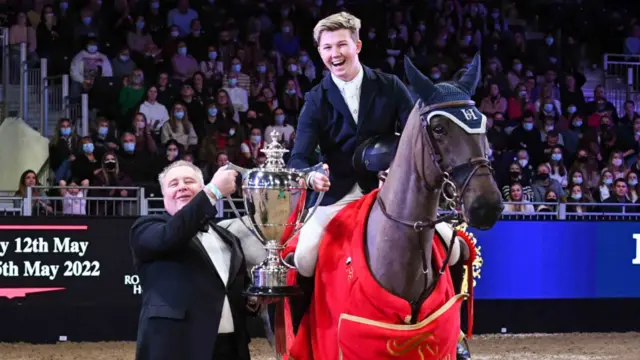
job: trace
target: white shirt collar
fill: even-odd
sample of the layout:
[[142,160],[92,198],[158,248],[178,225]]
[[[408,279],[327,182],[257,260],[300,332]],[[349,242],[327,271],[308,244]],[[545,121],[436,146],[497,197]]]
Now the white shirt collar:
[[346,87],[354,86],[356,87],[360,87],[362,83],[363,77],[363,70],[362,65],[359,64],[359,69],[358,73],[354,79],[350,81],[346,82],[331,74],[331,77],[334,82],[339,89],[342,90]]

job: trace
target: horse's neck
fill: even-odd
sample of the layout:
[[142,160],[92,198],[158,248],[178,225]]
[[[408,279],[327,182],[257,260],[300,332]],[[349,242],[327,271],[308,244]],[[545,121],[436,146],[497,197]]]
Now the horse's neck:
[[[432,249],[433,229],[427,229],[417,232],[411,227],[396,222],[387,218],[383,213],[377,201],[369,216],[366,236],[369,267],[374,277],[385,289],[407,300],[417,300],[425,286],[425,275],[423,271],[424,264],[428,264],[429,272],[426,279],[429,284],[432,280],[431,255]],[[396,218],[412,222],[434,219],[437,213],[437,205],[440,192],[429,192],[415,169],[416,164],[412,161],[407,161],[414,155],[397,153],[396,159],[408,160],[403,164],[397,161],[391,169],[380,193],[381,198],[385,206],[387,213]]]

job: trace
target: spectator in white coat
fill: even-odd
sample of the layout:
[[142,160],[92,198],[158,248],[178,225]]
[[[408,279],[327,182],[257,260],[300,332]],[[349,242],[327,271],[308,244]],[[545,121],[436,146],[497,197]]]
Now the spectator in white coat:
[[90,90],[93,85],[94,81],[98,75],[105,77],[113,77],[113,72],[112,67],[110,62],[106,55],[98,51],[98,41],[94,38],[90,38],[87,42],[85,49],[76,54],[71,63],[70,70],[70,75],[72,80],[71,89],[71,95],[76,97],[81,95],[83,89],[86,91]]

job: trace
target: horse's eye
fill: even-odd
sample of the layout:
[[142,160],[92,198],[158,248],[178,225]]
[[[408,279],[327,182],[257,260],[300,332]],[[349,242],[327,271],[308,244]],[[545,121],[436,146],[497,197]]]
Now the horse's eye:
[[444,135],[445,133],[445,128],[443,126],[439,125],[435,125],[432,129],[432,130],[435,135]]

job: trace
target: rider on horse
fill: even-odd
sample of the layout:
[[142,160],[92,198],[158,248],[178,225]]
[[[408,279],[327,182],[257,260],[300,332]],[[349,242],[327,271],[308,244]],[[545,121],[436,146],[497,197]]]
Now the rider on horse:
[[395,132],[403,128],[414,105],[410,93],[399,78],[369,68],[361,64],[358,56],[363,44],[359,38],[360,20],[349,13],[341,12],[321,20],[314,29],[314,37],[321,58],[331,73],[305,95],[305,104],[299,116],[295,143],[289,163],[290,167],[300,169],[309,168],[319,144],[329,177],[321,172],[312,173],[309,177],[310,186],[317,192],[326,192],[322,202],[307,224],[302,229],[294,258],[294,262],[300,274],[306,277],[313,277],[318,254],[318,247],[326,226],[339,210],[351,202],[357,200],[377,187],[378,181],[375,172],[364,172],[356,173],[352,161],[357,147],[375,137],[382,136],[393,137]]

